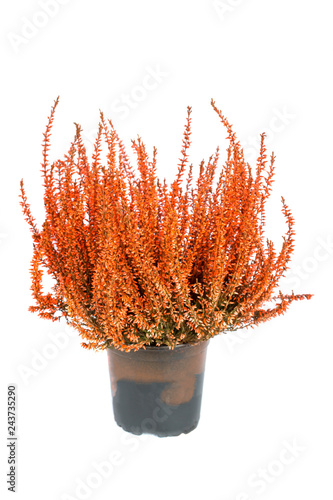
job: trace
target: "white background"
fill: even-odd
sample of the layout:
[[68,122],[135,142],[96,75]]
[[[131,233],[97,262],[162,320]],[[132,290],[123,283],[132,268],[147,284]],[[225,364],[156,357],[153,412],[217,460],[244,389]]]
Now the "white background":
[[[133,498],[158,499],[183,498],[221,500],[333,498],[332,307],[333,228],[332,223],[332,48],[331,3],[327,0],[220,0],[201,0],[49,1],[1,1],[1,208],[0,212],[1,312],[1,498],[13,498],[6,488],[7,459],[6,438],[6,384],[17,384],[18,410],[18,500],[121,499]],[[187,105],[193,106],[191,160],[196,164],[213,153],[217,145],[226,148],[226,132],[210,105],[211,97],[233,125],[249,162],[254,162],[259,134],[266,131],[268,152],[276,153],[276,174],[267,214],[267,235],[280,247],[286,226],[280,210],[283,195],[296,220],[295,250],[289,273],[281,284],[284,292],[314,293],[312,300],[293,303],[285,315],[252,330],[214,337],[208,348],[201,419],[196,431],[176,438],[134,437],[117,427],[113,419],[106,353],[95,353],[82,349],[79,336],[62,323],[55,324],[27,311],[31,304],[29,268],[32,251],[31,237],[19,205],[19,180],[24,178],[28,199],[39,224],[43,223],[43,193],[40,172],[42,135],[53,100],[61,95],[56,114],[50,156],[54,160],[63,155],[74,135],[74,121],[83,125],[87,146],[91,148],[101,108],[112,121],[130,151],[130,140],[140,134],[149,150],[157,146],[160,176],[171,180],[177,169]],[[118,461],[105,479],[95,474],[97,465],[118,455]]]

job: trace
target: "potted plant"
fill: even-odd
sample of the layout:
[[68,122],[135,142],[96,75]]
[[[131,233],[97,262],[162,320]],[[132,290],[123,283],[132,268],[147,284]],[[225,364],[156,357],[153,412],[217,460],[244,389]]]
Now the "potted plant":
[[[131,143],[137,159],[137,172],[131,165],[124,146],[110,120],[105,120],[102,111],[92,157],[89,162],[78,123],[73,141],[65,157],[50,163],[48,156],[51,131],[58,99],[54,102],[43,139],[42,177],[44,182],[45,219],[40,230],[31,213],[22,180],[20,198],[22,209],[32,233],[31,289],[35,304],[28,309],[54,321],[62,317],[80,333],[83,348],[107,351],[109,364],[115,421],[127,431],[137,434],[145,432],[164,437],[189,432],[197,426],[199,420],[206,352],[209,340],[218,334],[257,325],[285,312],[292,301],[312,298],[308,293],[302,295],[274,293],[293,252],[294,222],[291,212],[282,197],[282,212],[288,225],[280,251],[276,251],[272,242],[264,237],[265,203],[270,195],[274,171],[274,155],[267,161],[263,132],[255,172],[248,163],[231,125],[212,100],[211,104],[228,133],[227,158],[216,180],[215,175],[219,161],[219,147],[207,162],[201,161],[196,184],[192,188],[192,164],[188,166],[191,126],[191,108],[187,107],[187,115],[177,176],[170,186],[158,179],[155,147],[151,160],[140,137]],[[43,289],[43,273],[46,269],[54,284],[48,292]],[[268,301],[274,301],[273,307],[267,307]]]

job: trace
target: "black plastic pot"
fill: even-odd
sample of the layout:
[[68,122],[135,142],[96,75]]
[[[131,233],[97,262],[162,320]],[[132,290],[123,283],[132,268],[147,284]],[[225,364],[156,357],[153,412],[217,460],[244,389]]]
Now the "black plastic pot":
[[142,350],[125,352],[111,347],[107,349],[113,404],[113,410],[116,423],[126,431],[138,435],[144,433],[153,434],[160,437],[176,436],[182,433],[189,433],[197,427],[199,421],[205,368],[206,352],[209,340],[193,344],[179,344],[173,350],[165,346],[156,347],[148,346]]

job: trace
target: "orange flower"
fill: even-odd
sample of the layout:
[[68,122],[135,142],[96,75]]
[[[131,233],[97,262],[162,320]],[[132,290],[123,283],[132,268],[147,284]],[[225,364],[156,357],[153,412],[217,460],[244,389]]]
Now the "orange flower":
[[[112,345],[124,351],[143,349],[147,345],[167,345],[171,348],[180,343],[189,343],[208,339],[220,333],[256,325],[285,312],[292,301],[312,298],[310,294],[272,296],[280,279],[286,271],[294,246],[294,218],[282,197],[282,211],[288,227],[280,252],[276,251],[272,242],[264,238],[265,203],[271,192],[275,158],[272,153],[268,166],[263,132],[255,176],[246,161],[240,144],[228,121],[211,100],[211,105],[228,131],[229,146],[227,158],[214,189],[213,185],[219,160],[219,147],[206,163],[202,160],[195,188],[192,188],[192,164],[188,166],[188,152],[191,142],[191,110],[189,106],[176,179],[169,187],[158,179],[156,173],[156,147],[151,161],[141,138],[131,142],[136,155],[138,172],[131,166],[124,146],[110,120],[106,122],[102,112],[91,163],[88,159],[81,134],[81,128],[77,123],[75,137],[63,159],[50,164],[48,154],[57,98],[53,105],[44,135],[42,171],[46,217],[41,229],[37,227],[28,205],[22,179],[20,201],[24,216],[31,229],[34,246],[31,268],[32,292],[36,303],[30,310],[54,321],[63,316],[70,325],[77,329],[83,339],[82,346],[89,349],[104,349]],[[42,279],[45,269],[53,279],[52,293],[44,293]],[[103,140],[107,150],[105,164],[101,157]],[[264,309],[266,302],[274,300],[276,306]],[[188,168],[185,189],[182,179]]]

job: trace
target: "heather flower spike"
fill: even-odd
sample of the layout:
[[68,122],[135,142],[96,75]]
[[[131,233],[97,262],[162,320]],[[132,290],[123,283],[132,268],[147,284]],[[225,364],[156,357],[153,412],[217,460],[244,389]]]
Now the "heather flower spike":
[[[274,172],[274,154],[268,162],[264,142],[265,134],[261,134],[261,145],[254,176],[230,124],[212,100],[211,104],[228,133],[229,145],[225,165],[219,166],[219,147],[207,162],[202,161],[196,184],[193,188],[192,165],[188,165],[191,130],[191,110],[189,106],[176,179],[170,186],[157,179],[157,151],[154,147],[151,160],[140,137],[131,143],[137,159],[137,172],[131,165],[124,146],[110,120],[106,122],[102,112],[91,162],[87,157],[80,126],[76,124],[75,137],[63,159],[49,163],[50,136],[56,108],[59,101],[57,97],[51,110],[43,140],[42,176],[44,184],[45,221],[39,230],[31,213],[22,179],[20,201],[24,216],[31,229],[33,241],[33,253],[30,271],[35,304],[28,309],[54,321],[62,317],[81,334],[83,347],[97,350],[113,346],[123,351],[135,350],[150,345],[166,345],[171,348],[181,343],[196,343],[222,333],[259,324],[285,312],[292,301],[312,298],[310,294],[286,295],[276,291],[279,281],[286,271],[294,246],[294,218],[282,197],[282,212],[288,225],[280,251],[275,250],[273,242],[264,237],[265,203],[270,195]],[[45,270],[53,279],[53,287],[48,293],[43,290],[43,274]],[[103,163],[101,151],[104,142],[108,151]],[[221,170],[214,189],[213,184],[217,170]],[[265,307],[268,301],[275,302],[272,308]]]

